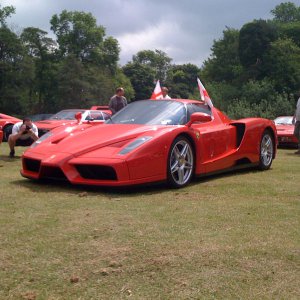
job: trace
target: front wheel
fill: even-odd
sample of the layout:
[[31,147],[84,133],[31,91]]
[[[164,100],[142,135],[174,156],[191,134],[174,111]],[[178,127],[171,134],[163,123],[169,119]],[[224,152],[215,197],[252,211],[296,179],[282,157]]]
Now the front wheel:
[[167,165],[168,183],[173,187],[179,188],[184,186],[188,184],[191,180],[193,175],[195,163],[194,162],[194,152],[191,144],[189,140],[182,136],[178,136],[173,142],[170,148],[170,151],[168,157]]
[[260,156],[259,169],[264,170],[266,170],[270,168],[273,160],[274,150],[274,142],[273,137],[270,132],[271,131],[266,130],[263,134],[261,139],[260,146]]

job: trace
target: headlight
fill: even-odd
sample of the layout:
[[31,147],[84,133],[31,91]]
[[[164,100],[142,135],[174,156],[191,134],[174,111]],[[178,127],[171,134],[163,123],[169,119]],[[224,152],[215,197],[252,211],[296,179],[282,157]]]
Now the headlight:
[[51,135],[52,137],[52,133],[53,132],[49,131],[43,135],[31,145],[31,148],[34,148],[46,139],[50,137]]
[[132,151],[143,144],[153,138],[151,137],[153,136],[146,136],[138,138],[129,144],[123,149],[119,152],[120,155],[124,155]]

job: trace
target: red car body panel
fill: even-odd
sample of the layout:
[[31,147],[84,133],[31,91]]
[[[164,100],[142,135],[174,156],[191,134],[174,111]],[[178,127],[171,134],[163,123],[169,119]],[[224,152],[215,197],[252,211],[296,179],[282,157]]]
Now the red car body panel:
[[22,119],[15,118],[15,117],[0,113],[0,125],[2,128],[3,134],[1,140],[1,142],[4,138],[6,141],[4,132],[10,128],[10,130],[12,126],[18,122],[22,121],[20,120]]
[[0,145],[3,139],[3,133],[1,125],[0,128]]
[[[193,146],[195,158],[195,175],[200,176],[246,164],[258,165],[260,158],[260,143],[264,131],[268,130],[272,133],[274,141],[274,157],[275,159],[277,139],[275,126],[272,120],[256,118],[249,118],[236,121],[232,121],[217,109],[213,107],[211,111],[213,117],[211,121],[203,123],[193,123],[189,125],[152,125],[130,124],[104,124],[100,126],[90,126],[86,124],[73,125],[66,132],[66,127],[57,128],[52,131],[52,135],[33,148],[29,148],[22,156],[22,176],[33,179],[52,178],[65,179],[74,184],[81,184],[105,186],[124,186],[167,180],[167,161],[172,143],[179,136],[185,136],[190,140]],[[128,152],[123,151],[130,148],[133,142],[142,137],[148,137],[148,141]],[[174,100],[185,104],[198,103],[200,101],[175,99]],[[97,174],[96,179],[92,170]]]

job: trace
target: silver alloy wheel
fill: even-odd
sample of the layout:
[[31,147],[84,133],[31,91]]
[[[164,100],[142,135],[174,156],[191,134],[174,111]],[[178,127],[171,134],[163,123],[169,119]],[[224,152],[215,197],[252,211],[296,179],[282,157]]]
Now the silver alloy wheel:
[[260,158],[261,168],[264,169],[268,169],[271,165],[273,158],[273,140],[269,133],[267,131],[263,136],[261,141],[260,152]]
[[169,173],[171,177],[173,185],[179,187],[183,186],[189,182],[192,176],[194,167],[194,159],[193,152],[192,148],[190,144],[185,138],[181,138],[173,144],[169,158]]

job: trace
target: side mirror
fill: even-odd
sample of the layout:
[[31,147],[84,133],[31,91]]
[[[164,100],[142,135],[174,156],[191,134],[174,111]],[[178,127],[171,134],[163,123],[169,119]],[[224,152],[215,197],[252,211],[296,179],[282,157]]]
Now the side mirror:
[[189,121],[186,125],[189,127],[190,126],[194,123],[198,122],[203,123],[211,121],[212,119],[211,115],[205,113],[199,112],[197,112],[192,114]]
[[75,115],[75,119],[76,119],[79,124],[82,118],[82,113],[81,112],[77,112]]

